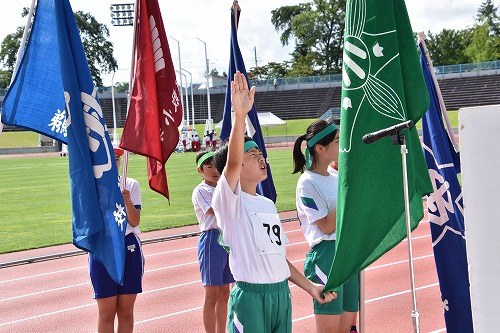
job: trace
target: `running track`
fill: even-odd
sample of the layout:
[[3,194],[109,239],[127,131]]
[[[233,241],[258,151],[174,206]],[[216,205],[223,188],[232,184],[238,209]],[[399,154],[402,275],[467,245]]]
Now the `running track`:
[[[72,257],[0,269],[0,332],[96,332],[97,306],[91,295],[91,289],[88,279],[87,255]],[[164,242],[143,245],[146,263],[143,285],[144,292],[138,296],[135,308],[135,332],[203,332],[201,313],[203,293],[199,275],[197,257],[197,236]],[[410,285],[407,242],[404,241],[365,270],[366,333],[389,332],[413,332],[411,316],[412,305]],[[420,314],[420,332],[445,332],[440,295],[431,244],[429,222],[424,220],[412,235],[418,310]],[[291,284],[293,311],[293,331],[300,333],[314,332],[314,321],[310,296]],[[289,239],[287,250],[288,259],[301,271],[308,248],[297,221],[283,223]],[[72,244],[50,248],[0,255],[0,263],[42,255],[75,250]],[[145,239],[193,231],[197,231],[197,226],[141,234],[141,238]]]

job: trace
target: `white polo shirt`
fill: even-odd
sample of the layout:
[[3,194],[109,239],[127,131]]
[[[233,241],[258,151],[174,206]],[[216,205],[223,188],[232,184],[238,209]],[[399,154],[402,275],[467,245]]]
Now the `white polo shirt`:
[[199,223],[200,231],[206,231],[210,229],[216,229],[218,228],[215,216],[211,214],[207,214],[207,212],[212,206],[212,199],[215,187],[209,185],[202,181],[193,191],[192,196],[192,202],[194,206],[195,213],[197,217]]
[[316,221],[327,216],[332,209],[336,208],[338,180],[337,176],[331,174],[327,176],[320,175],[306,170],[300,177],[297,184],[296,193],[296,203],[297,211],[303,233],[310,247],[312,247],[324,240],[336,240],[336,232],[329,234],[324,233],[317,225]]
[[[136,208],[141,208],[142,204],[142,199],[141,194],[140,187],[139,183],[135,179],[127,177],[126,180],[126,188],[130,193],[130,197],[133,204]],[[133,232],[136,234],[140,234],[141,232],[139,228],[140,227],[133,227],[129,224],[127,224],[126,231],[125,235],[127,235]],[[121,190],[121,175],[119,178],[119,184]]]
[[267,198],[259,195],[254,196],[242,191],[239,181],[234,194],[230,188],[224,174],[222,174],[214,193],[212,204],[219,227],[222,231],[224,244],[230,247],[229,261],[231,270],[236,281],[260,284],[281,282],[290,276],[290,271],[287,263],[285,245],[289,242],[281,224],[277,210],[273,202]]

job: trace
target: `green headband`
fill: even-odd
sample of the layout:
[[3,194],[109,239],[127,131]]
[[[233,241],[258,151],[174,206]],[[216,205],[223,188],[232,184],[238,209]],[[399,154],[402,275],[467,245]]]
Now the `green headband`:
[[198,167],[202,167],[200,166],[208,159],[214,156],[214,152],[212,151],[205,153],[198,161],[197,164]]
[[252,148],[255,147],[259,149],[260,149],[256,142],[252,140],[251,140],[244,142],[244,152],[246,152]]
[[311,163],[310,158],[309,148],[313,147],[319,141],[328,135],[334,132],[337,128],[335,124],[331,124],[313,136],[311,139],[307,140],[306,157],[306,169],[309,170],[310,168]]

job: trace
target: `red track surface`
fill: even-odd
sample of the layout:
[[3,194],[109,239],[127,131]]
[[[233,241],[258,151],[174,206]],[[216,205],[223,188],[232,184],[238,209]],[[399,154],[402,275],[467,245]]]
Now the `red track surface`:
[[[96,332],[97,306],[91,296],[91,289],[88,278],[87,255],[73,257],[1,269],[0,274],[0,332]],[[135,332],[203,332],[201,309],[204,294],[199,275],[196,249],[198,236],[160,243],[148,244],[143,247],[146,263],[143,285],[144,292],[138,296],[135,308]],[[372,333],[387,332],[413,332],[411,313],[412,309],[407,242],[404,241],[376,262],[365,271],[366,332]],[[412,235],[418,310],[420,314],[420,332],[445,332],[445,327],[438,283],[430,239],[429,222],[424,220]],[[293,305],[293,331],[301,333],[314,332],[314,322],[311,299],[307,293],[292,285]],[[289,239],[287,250],[288,259],[301,271],[308,246],[296,221],[283,224]],[[38,250],[0,255],[0,263],[45,254],[75,250],[72,244]],[[142,234],[143,239],[197,230],[197,225],[178,229]]]

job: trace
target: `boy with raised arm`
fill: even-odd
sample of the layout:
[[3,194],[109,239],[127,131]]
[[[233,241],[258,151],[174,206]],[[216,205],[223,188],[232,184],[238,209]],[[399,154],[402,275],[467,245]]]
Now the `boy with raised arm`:
[[214,164],[222,175],[215,190],[212,204],[218,223],[223,235],[223,243],[230,248],[229,260],[232,273],[237,282],[230,294],[228,332],[277,333],[292,331],[290,290],[288,284],[288,279],[306,291],[316,300],[321,303],[329,302],[337,296],[334,292],[323,293],[323,286],[312,282],[303,276],[286,258],[285,246],[288,240],[282,227],[276,207],[272,201],[255,193],[258,183],[267,178],[267,167],[261,151],[256,143],[245,136],[245,119],[253,104],[255,92],[255,87],[249,90],[245,76],[237,71],[232,82],[232,98],[234,123],[228,143],[221,146],[215,153]]

